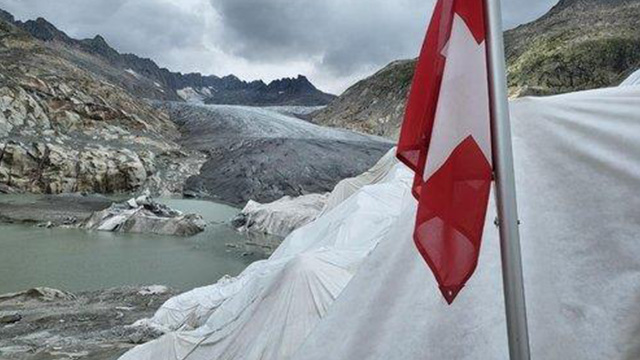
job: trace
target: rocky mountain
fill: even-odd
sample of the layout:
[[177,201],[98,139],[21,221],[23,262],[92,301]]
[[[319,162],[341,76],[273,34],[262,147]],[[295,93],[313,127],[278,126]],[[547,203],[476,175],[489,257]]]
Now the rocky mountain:
[[287,78],[274,81],[268,84],[261,81],[255,81],[250,83],[246,86],[235,89],[229,89],[223,92],[217,92],[213,89],[207,88],[213,94],[204,98],[204,102],[208,104],[223,104],[242,105],[265,106],[269,105],[312,106],[326,105],[335,99],[335,96],[318,91],[315,87],[306,77],[300,75],[296,78]]
[[[25,191],[39,193],[92,192],[107,193],[132,192],[146,188],[156,191],[181,192],[184,179],[198,170],[202,161],[181,151],[176,141],[179,137],[178,129],[166,113],[152,108],[150,104],[134,96],[99,73],[92,73],[68,59],[68,52],[47,45],[12,23],[0,19],[0,192]],[[51,30],[51,37],[64,36]],[[87,61],[98,62],[86,55]]]
[[[148,189],[155,193],[177,193],[214,199],[236,205],[243,205],[247,200],[272,201],[284,196],[329,191],[341,179],[359,174],[376,162],[393,144],[385,139],[337,129],[326,129],[299,119],[310,111],[310,107],[282,106],[263,108],[233,105],[197,104],[171,100],[168,89],[131,69],[124,70],[116,64],[122,56],[109,47],[102,38],[76,41],[43,20],[20,23],[5,13],[0,21],[0,192],[64,193],[77,192],[100,193],[131,193]],[[248,87],[231,87],[220,102],[260,103],[264,105],[282,100],[284,95],[293,94],[291,99],[313,100],[314,86],[300,75],[297,79],[279,80],[271,83],[255,82]],[[176,96],[199,96],[193,88],[177,90]],[[141,98],[140,93],[161,99],[153,100]],[[199,100],[216,103],[216,97]],[[199,78],[192,74],[189,81],[197,82]],[[238,80],[228,76],[225,81],[233,82]]]
[[561,0],[552,10],[538,20],[506,32],[505,36],[510,92],[515,96],[534,94],[554,94],[616,85],[640,66],[640,0]]
[[[515,97],[529,95],[547,95],[617,85],[632,72],[640,67],[640,0],[561,0],[556,6],[540,19],[505,32],[505,41],[508,70],[508,83],[511,96]],[[357,130],[393,138],[398,136],[406,99],[415,65],[415,59],[393,63],[377,73],[353,86],[327,107],[311,115],[312,121],[320,124]]]
[[404,115],[405,103],[413,76],[415,65],[415,60],[401,60],[390,64],[370,77],[359,82],[348,89],[337,99],[325,108],[311,114],[311,121],[322,125],[345,128],[366,133],[393,138],[399,136],[399,125]]
[[75,40],[43,18],[25,21],[16,21],[10,13],[0,10],[0,17],[29,33],[34,37],[63,52],[68,60],[91,72],[100,72],[111,82],[119,84],[134,95],[157,100],[184,100],[194,102],[203,102],[215,104],[236,104],[262,106],[267,105],[287,105],[318,106],[327,104],[336,97],[318,90],[307,78],[301,75],[296,78],[287,78],[274,81],[268,84],[258,80],[249,82],[243,81],[232,75],[223,77],[207,76],[197,73],[184,74],[159,67],[154,61],[131,54],[122,54],[112,48],[102,36],[98,35],[91,39]]

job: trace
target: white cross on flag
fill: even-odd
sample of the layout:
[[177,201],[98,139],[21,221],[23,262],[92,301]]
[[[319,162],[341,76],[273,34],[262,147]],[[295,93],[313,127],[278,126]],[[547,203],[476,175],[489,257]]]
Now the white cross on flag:
[[445,299],[450,305],[476,269],[481,242],[492,178],[489,83],[487,65],[484,0],[438,0],[416,70],[398,146],[398,158],[415,172],[413,194],[419,200],[414,238],[417,248],[433,272]]

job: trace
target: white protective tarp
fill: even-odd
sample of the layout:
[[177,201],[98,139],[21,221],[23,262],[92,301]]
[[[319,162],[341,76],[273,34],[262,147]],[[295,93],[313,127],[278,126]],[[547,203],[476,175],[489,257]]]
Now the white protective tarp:
[[271,203],[263,204],[250,200],[240,213],[245,219],[244,223],[238,230],[270,234],[285,237],[295,230],[309,223],[332,210],[363,187],[384,181],[389,173],[398,162],[395,156],[395,147],[387,152],[372,168],[357,177],[345,179],[339,182],[330,194],[309,194],[293,198],[287,196]]
[[331,193],[321,214],[327,213],[336,207],[364,186],[378,183],[385,180],[388,174],[398,162],[396,155],[396,149],[395,147],[389,151],[370,169],[366,172],[356,177],[345,179],[339,182]]
[[[545,98],[523,98],[512,103],[514,145],[526,292],[533,359],[640,359],[640,87],[629,87],[584,92]],[[414,247],[411,238],[416,202],[408,201],[395,227],[362,264],[359,271],[293,358],[297,360],[396,359],[508,359],[497,230],[493,224],[495,213],[493,205],[489,214],[478,270],[452,306],[447,306],[441,297],[432,275]]]
[[632,74],[621,83],[620,86],[635,86],[640,85],[640,70],[638,70]]
[[[507,348],[497,232],[492,224],[495,214],[492,203],[478,270],[452,307],[446,306],[430,273],[411,241],[416,203],[409,193],[411,177],[399,164],[383,183],[363,188],[332,211],[291,234],[269,260],[252,264],[242,275],[176,297],[163,306],[149,323],[169,329],[183,328],[127,353],[122,359],[263,359],[267,360],[384,359],[507,359]],[[526,285],[533,357],[539,359],[639,359],[640,330],[640,185],[640,87],[622,87],[543,98],[525,98],[512,102],[514,142]]]
[[315,220],[325,206],[329,197],[328,193],[324,194],[309,194],[296,197],[287,196],[270,203],[263,204],[250,200],[243,209],[240,216],[244,217],[244,224],[237,230],[261,233],[285,237],[295,230]]
[[402,200],[408,192],[412,178],[410,172],[398,163],[387,175],[388,181],[365,187],[318,220],[292,233],[268,260],[255,262],[236,278],[226,278],[214,285],[197,289],[170,299],[157,312],[153,318],[138,324],[152,326],[171,332],[157,340],[136,348],[124,355],[121,359],[287,359],[292,355],[353,276],[362,260],[381,239],[385,237],[399,216]]

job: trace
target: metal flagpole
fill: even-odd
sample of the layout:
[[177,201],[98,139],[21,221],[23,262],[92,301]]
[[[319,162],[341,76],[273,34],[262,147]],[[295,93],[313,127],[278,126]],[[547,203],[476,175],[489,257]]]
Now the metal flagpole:
[[510,360],[530,360],[530,354],[525,301],[517,208],[512,146],[506,79],[501,10],[500,0],[485,0],[485,8],[487,19],[487,38],[492,120],[493,164],[495,173],[497,206],[498,211],[504,293]]

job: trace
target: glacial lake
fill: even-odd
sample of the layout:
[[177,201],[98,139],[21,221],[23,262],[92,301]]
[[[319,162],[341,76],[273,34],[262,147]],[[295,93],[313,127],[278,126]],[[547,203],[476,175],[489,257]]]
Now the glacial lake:
[[[228,223],[240,211],[236,208],[206,201],[179,199],[160,199],[161,202],[184,212],[192,212],[202,215],[209,225],[204,232],[192,237],[181,237],[84,231],[79,229],[41,228],[31,225],[0,224],[0,294],[25,290],[34,287],[44,286],[69,291],[95,290],[128,285],[165,285],[181,290],[185,290],[214,283],[224,275],[236,276],[252,262],[265,257],[264,251],[245,251],[246,243],[251,241],[246,235],[236,232]],[[30,201],[31,195],[12,196],[11,201]],[[2,196],[0,200],[6,201],[7,197]]]

